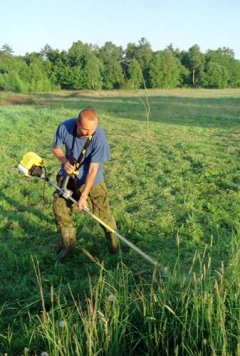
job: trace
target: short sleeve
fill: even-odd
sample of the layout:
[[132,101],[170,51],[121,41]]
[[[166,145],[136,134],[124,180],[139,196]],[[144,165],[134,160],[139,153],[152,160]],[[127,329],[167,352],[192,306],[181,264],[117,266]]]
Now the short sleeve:
[[101,134],[97,135],[97,137],[94,137],[93,144],[93,148],[91,154],[91,162],[94,163],[102,163],[110,160],[110,154],[109,145],[106,137],[104,133],[102,131]]
[[56,148],[60,148],[64,143],[64,126],[61,124],[60,124],[57,129],[53,139],[53,143]]

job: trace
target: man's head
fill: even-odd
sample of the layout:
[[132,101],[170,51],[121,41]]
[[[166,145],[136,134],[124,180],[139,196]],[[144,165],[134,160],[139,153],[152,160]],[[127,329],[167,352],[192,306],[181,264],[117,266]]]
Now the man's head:
[[79,113],[77,121],[77,133],[81,136],[92,136],[96,130],[98,125],[98,116],[96,112],[92,109],[84,109]]

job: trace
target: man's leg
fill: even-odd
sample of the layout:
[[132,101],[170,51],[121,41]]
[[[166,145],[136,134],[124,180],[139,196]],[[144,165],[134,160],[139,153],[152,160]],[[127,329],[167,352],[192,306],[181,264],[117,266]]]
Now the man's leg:
[[[98,217],[102,220],[113,229],[116,230],[117,228],[116,222],[111,214],[109,202],[108,193],[106,186],[104,182],[93,186],[89,194],[88,202],[90,210]],[[119,247],[119,241],[117,237],[107,229],[101,225],[105,233],[106,240],[110,252],[114,254],[118,253]]]
[[62,262],[73,250],[75,246],[76,240],[76,229],[71,218],[72,206],[71,202],[66,200],[60,195],[56,191],[53,195],[53,209],[57,225],[60,227],[61,237],[61,249],[57,257]]

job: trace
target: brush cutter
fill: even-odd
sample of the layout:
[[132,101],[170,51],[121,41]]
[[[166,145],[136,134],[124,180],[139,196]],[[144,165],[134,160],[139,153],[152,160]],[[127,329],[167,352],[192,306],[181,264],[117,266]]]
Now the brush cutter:
[[[61,188],[54,183],[49,177],[47,173],[44,160],[35,153],[33,152],[29,152],[24,155],[18,166],[19,171],[26,177],[31,177],[29,176],[37,177],[44,180],[48,182],[48,184],[56,189],[64,198],[69,200],[78,205],[78,203],[69,193],[68,189]],[[117,238],[128,246],[136,252],[141,256],[147,261],[155,267],[160,267],[159,263],[152,258],[147,254],[140,249],[139,248],[116,231],[94,214],[87,208],[81,209],[88,215],[103,226],[109,231],[114,234]],[[166,268],[161,271],[161,274],[167,273]]]

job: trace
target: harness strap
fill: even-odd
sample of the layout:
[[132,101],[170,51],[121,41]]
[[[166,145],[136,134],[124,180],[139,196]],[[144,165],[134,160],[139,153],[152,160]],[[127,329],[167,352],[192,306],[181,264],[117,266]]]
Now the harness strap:
[[[76,163],[77,169],[82,165],[85,159],[86,154],[87,150],[88,147],[91,141],[93,136],[88,136],[82,149]],[[74,128],[73,132],[72,149],[71,148],[72,154],[73,157],[73,151],[76,139],[77,133],[77,126],[76,122]]]

